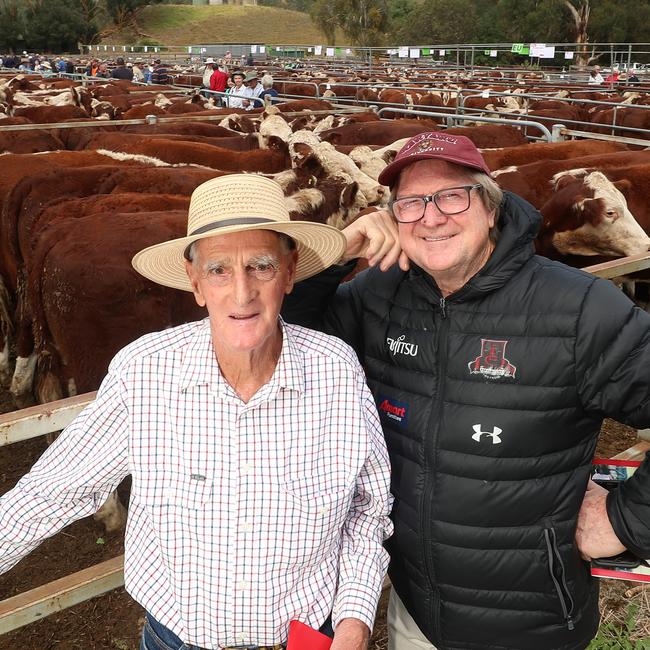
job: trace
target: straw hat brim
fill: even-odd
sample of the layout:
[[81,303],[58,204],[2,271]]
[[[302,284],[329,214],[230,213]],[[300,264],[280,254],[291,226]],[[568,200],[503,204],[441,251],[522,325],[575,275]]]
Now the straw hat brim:
[[289,235],[297,244],[298,258],[295,281],[300,281],[316,274],[340,260],[346,248],[346,237],[337,229],[332,226],[304,221],[288,221],[284,222],[258,223],[228,226],[195,235],[160,243],[146,248],[135,255],[132,261],[133,266],[139,273],[158,284],[186,291],[193,291],[186,272],[184,253],[187,247],[195,241],[202,239],[251,230],[271,230]]

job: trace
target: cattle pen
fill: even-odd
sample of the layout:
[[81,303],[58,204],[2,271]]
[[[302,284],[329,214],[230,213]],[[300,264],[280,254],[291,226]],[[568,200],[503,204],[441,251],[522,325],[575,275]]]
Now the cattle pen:
[[[0,635],[42,619],[49,615],[111,591],[123,585],[123,554],[90,567],[4,600],[0,602]],[[0,447],[56,432],[68,425],[95,397],[96,393],[92,392],[0,415]],[[606,279],[612,279],[650,268],[650,253],[623,258],[584,268],[588,272]],[[639,441],[632,447],[614,457],[623,459],[641,459],[650,448],[650,430],[638,431]],[[386,580],[385,588],[390,584]]]

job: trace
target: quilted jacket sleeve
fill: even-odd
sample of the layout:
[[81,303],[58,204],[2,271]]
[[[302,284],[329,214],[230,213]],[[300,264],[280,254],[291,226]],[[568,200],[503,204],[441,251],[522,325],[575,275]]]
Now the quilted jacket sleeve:
[[[608,281],[595,280],[586,295],[577,325],[576,350],[576,368],[579,394],[585,408],[591,415],[611,417],[637,428],[650,428],[650,315],[636,306]],[[628,481],[617,490],[608,495],[607,507],[610,520],[618,537],[626,547],[641,557],[650,558],[650,453],[642,465]]]

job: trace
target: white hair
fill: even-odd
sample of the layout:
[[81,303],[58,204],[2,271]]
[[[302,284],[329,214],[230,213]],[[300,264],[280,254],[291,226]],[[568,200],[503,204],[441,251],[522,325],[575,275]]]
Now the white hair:
[[271,88],[273,84],[273,78],[270,74],[266,73],[268,74],[264,74],[260,81],[261,81],[262,86],[265,88]]

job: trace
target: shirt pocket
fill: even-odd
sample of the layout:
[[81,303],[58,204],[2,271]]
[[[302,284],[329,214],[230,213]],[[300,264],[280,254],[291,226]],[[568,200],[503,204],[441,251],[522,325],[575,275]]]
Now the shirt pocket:
[[280,562],[285,567],[302,567],[306,565],[315,566],[338,554],[342,529],[349,511],[354,488],[344,484],[328,486],[325,491],[314,493],[307,493],[289,484],[281,488],[281,497],[284,502],[284,516],[280,540]]
[[150,472],[145,475],[133,478],[132,497],[138,500],[143,506],[151,508],[172,507],[195,509],[202,509],[212,499],[213,482],[202,475],[194,474],[177,475],[158,472]]

